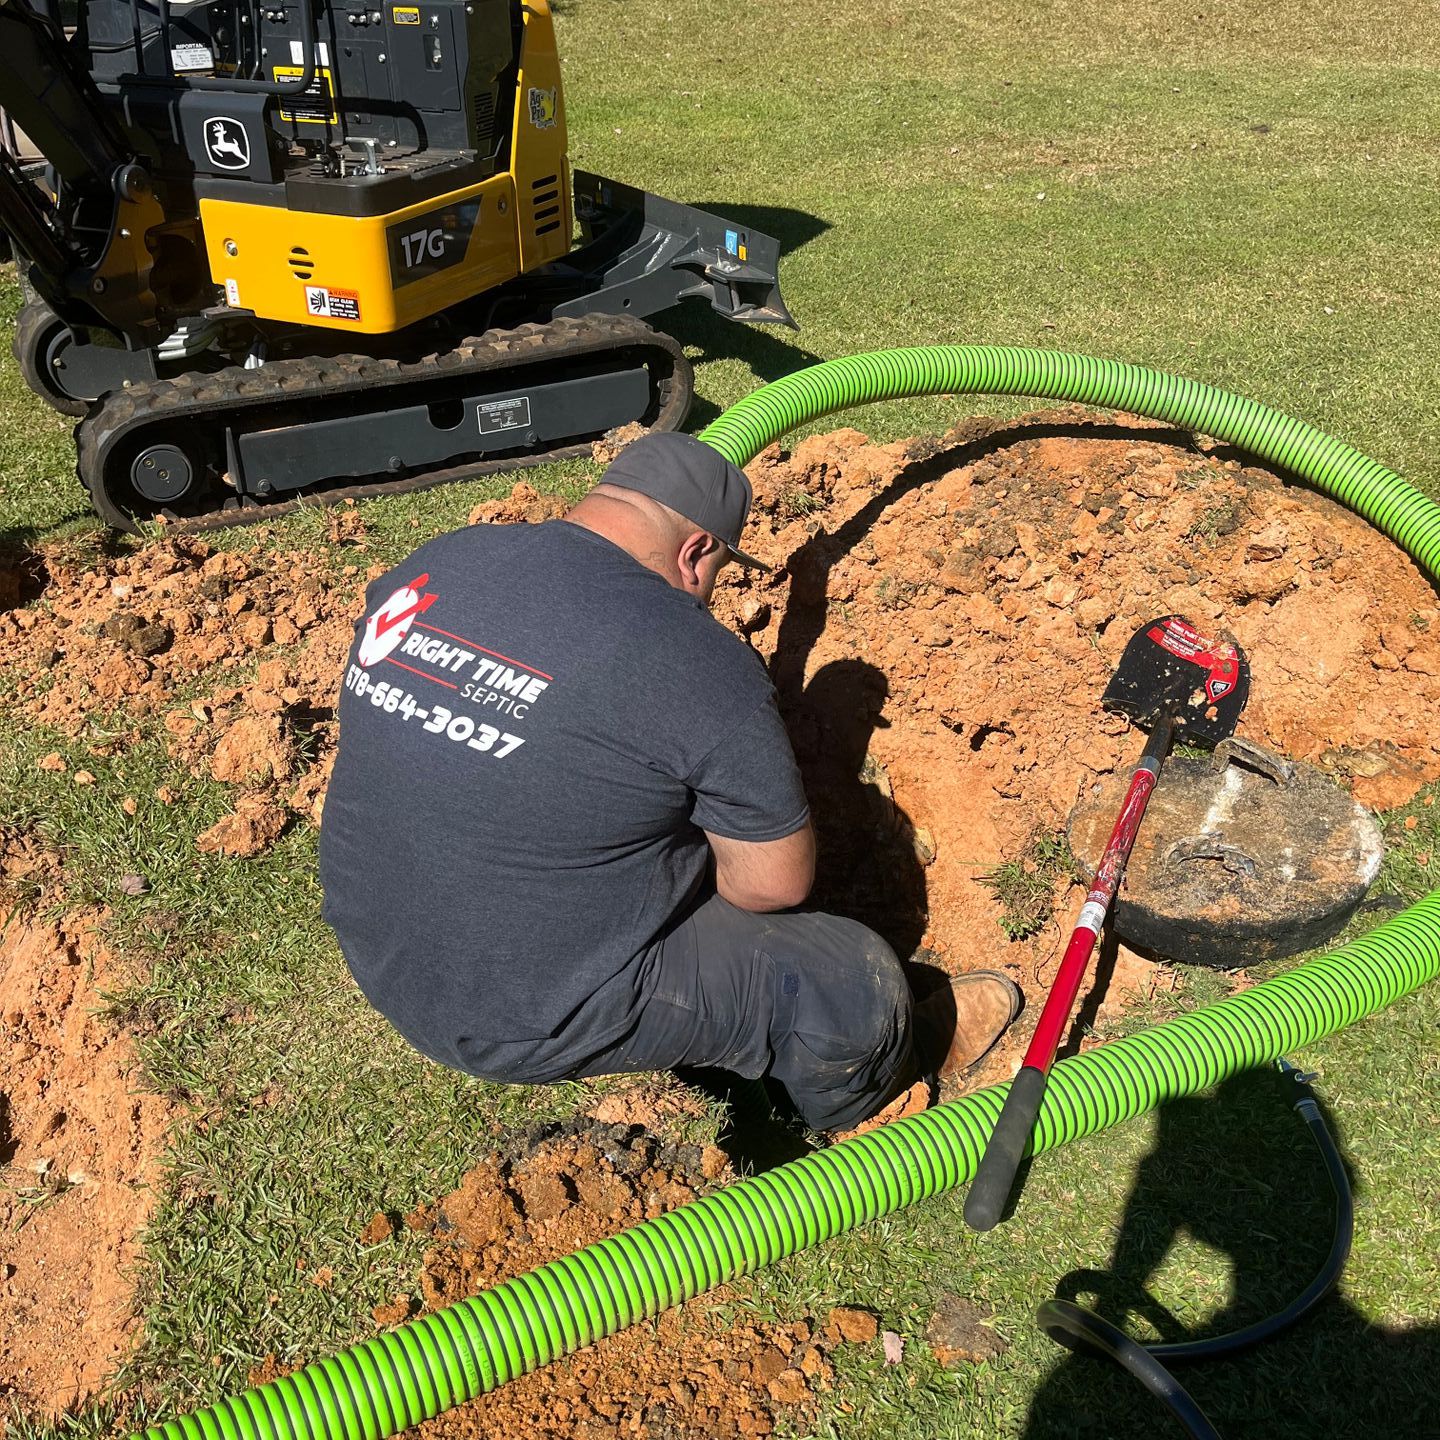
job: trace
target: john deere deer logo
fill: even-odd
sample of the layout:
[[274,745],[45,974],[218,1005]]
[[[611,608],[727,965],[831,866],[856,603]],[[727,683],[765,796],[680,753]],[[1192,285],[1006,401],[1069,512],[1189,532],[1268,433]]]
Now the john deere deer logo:
[[205,122],[205,142],[207,155],[212,165],[220,169],[239,170],[248,168],[250,161],[250,147],[247,133],[242,123],[230,117],[213,117]]

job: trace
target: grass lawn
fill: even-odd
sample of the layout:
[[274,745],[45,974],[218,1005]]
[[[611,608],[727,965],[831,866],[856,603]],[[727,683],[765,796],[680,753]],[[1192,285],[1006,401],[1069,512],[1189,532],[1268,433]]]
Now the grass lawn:
[[[781,280],[801,333],[743,331],[688,313],[669,328],[698,348],[696,428],[761,383],[820,359],[894,345],[964,341],[1050,346],[1176,369],[1318,423],[1440,496],[1434,377],[1440,370],[1440,37],[1421,5],[1247,0],[1203,10],[1145,0],[912,6],[876,1],[717,10],[696,0],[557,0],[574,163],[769,228],[787,243]],[[420,1239],[407,1237],[380,1262],[355,1252],[354,1236],[374,1209],[406,1210],[445,1191],[505,1133],[576,1108],[575,1086],[527,1093],[468,1082],[415,1059],[352,989],[320,913],[313,830],[298,826],[264,862],[196,856],[193,838],[223,813],[220,786],[196,782],[167,756],[159,726],[133,751],[106,761],[0,713],[0,822],[35,825],[64,851],[74,901],[105,900],[141,978],[115,1005],[139,1037],[151,1085],[187,1099],[196,1118],[177,1139],[142,1281],[146,1335],[133,1369],[152,1415],[166,1416],[233,1392],[267,1354],[293,1365],[373,1332],[368,1307],[412,1285]],[[1037,1162],[1016,1219],[982,1239],[964,1230],[957,1197],[899,1214],[748,1281],[744,1305],[793,1318],[848,1302],[873,1306],[908,1343],[903,1364],[883,1366],[876,1346],[846,1351],[819,1432],[858,1438],[1149,1436],[1164,1422],[1106,1370],[1066,1359],[1032,1324],[1034,1309],[1073,1271],[1109,1269],[1122,1232],[1122,1273],[1192,1327],[1252,1319],[1305,1285],[1329,1242],[1329,1197],[1308,1141],[1266,1077],[1248,1077]],[[1440,986],[1306,1052],[1357,1179],[1357,1233],[1339,1304],[1253,1356],[1183,1376],[1225,1435],[1436,1434],[1430,1402],[1440,1349]],[[26,543],[90,529],[63,421],[26,393],[7,351],[0,365],[0,536]],[[509,483],[493,480],[367,505],[371,560],[392,560]],[[988,1304],[1008,1349],[983,1365],[942,1372],[922,1340],[926,1319],[946,1292]],[[1413,899],[1437,883],[1440,809],[1421,800],[1388,819],[1387,892]],[[969,398],[916,400],[834,418],[886,439],[941,429],[963,413],[1019,411],[1024,402]],[[84,791],[34,765],[57,748],[97,774]],[[118,797],[183,786],[187,803],[123,814]],[[593,472],[582,464],[528,472],[533,484],[575,488]],[[273,544],[294,548],[318,523],[304,514],[274,525]],[[1203,973],[1164,1003],[1174,1009],[1215,998]],[[114,878],[132,868],[152,878],[149,896],[119,896]],[[297,1261],[336,1266],[329,1290],[297,1280]],[[8,272],[0,287],[7,328],[19,298]]]

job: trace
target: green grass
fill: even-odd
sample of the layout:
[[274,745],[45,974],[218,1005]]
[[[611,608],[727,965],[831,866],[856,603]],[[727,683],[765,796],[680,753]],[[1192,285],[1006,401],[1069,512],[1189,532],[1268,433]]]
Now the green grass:
[[[839,0],[828,7],[734,7],[565,0],[559,23],[574,163],[739,217],[787,242],[781,278],[800,333],[739,331],[704,313],[665,317],[698,357],[696,427],[759,384],[812,361],[870,348],[932,342],[1034,343],[1171,368],[1266,402],[1333,431],[1437,494],[1433,378],[1440,369],[1440,278],[1432,259],[1440,212],[1440,38],[1419,4],[1163,6],[1152,1],[924,6]],[[177,769],[153,729],[120,756],[90,755],[95,734],[67,743],[0,716],[0,821],[37,825],[63,852],[74,900],[108,902],[132,977],[111,1004],[139,1036],[149,1081],[187,1106],[141,1278],[147,1336],[130,1378],[144,1381],[145,1415],[167,1415],[234,1390],[267,1353],[291,1364],[370,1333],[368,1307],[415,1282],[416,1241],[362,1250],[353,1239],[373,1209],[405,1210],[451,1186],[469,1162],[529,1123],[574,1109],[578,1087],[513,1092],[452,1076],[412,1055],[358,998],[318,913],[314,833],[300,825],[263,861],[196,855],[193,837],[224,813],[221,788]],[[1033,1308],[1076,1268],[1109,1269],[1123,1228],[1121,1269],[1189,1324],[1258,1313],[1304,1285],[1327,1243],[1328,1202],[1306,1140],[1260,1076],[1071,1147],[1035,1165],[1016,1218],[984,1239],[965,1231],[954,1196],[899,1214],[754,1278],[740,1303],[794,1318],[849,1301],[874,1306],[908,1340],[903,1364],[885,1367],[875,1346],[845,1351],[818,1433],[857,1437],[1149,1436],[1165,1423],[1107,1372],[1065,1359],[1033,1326]],[[1307,1050],[1357,1178],[1357,1234],[1340,1305],[1252,1357],[1184,1377],[1226,1435],[1425,1434],[1440,1318],[1440,1085],[1435,1046],[1440,986]],[[68,422],[30,400],[8,356],[0,365],[0,540],[85,539],[93,529],[73,474]],[[510,483],[495,479],[367,505],[365,550],[336,550],[336,565],[395,559]],[[922,1340],[926,1318],[947,1291],[988,1303],[1008,1350],[975,1369],[940,1372]],[[1392,847],[1381,888],[1412,899],[1440,881],[1440,807],[1417,803],[1388,822]],[[1022,400],[918,399],[831,418],[885,439],[942,429],[964,413],[1019,411]],[[1198,971],[1125,1023],[1130,1027],[1218,997],[1224,982]],[[271,525],[263,543],[324,548],[323,520],[306,513]],[[577,493],[594,469],[576,463],[528,473],[538,487]],[[97,775],[84,790],[33,765],[52,748]],[[119,895],[117,877],[138,871],[152,881],[145,897]],[[169,808],[150,798],[166,782],[185,796]],[[329,1290],[305,1278],[324,1263],[336,1272]],[[8,279],[0,287],[7,322],[19,303]],[[97,1409],[78,1428],[103,1432],[110,1413]]]
[[1064,836],[1036,835],[1027,842],[1022,852],[978,877],[979,883],[991,891],[1002,910],[996,921],[1008,939],[1024,939],[1044,929],[1054,916],[1054,892],[1057,881],[1072,874],[1074,863]]

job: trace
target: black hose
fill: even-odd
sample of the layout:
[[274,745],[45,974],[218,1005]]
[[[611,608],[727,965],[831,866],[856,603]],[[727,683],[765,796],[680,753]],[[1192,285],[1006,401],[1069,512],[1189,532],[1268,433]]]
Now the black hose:
[[1307,1287],[1280,1311],[1246,1327],[1220,1335],[1182,1342],[1141,1345],[1096,1313],[1071,1301],[1057,1298],[1044,1302],[1037,1311],[1037,1323],[1052,1340],[1080,1354],[1104,1357],[1115,1361],[1165,1404],[1192,1440],[1221,1440],[1218,1432],[1188,1393],[1161,1362],[1188,1362],[1236,1354],[1276,1335],[1308,1314],[1337,1284],[1352,1246],[1354,1222],[1353,1198],[1344,1162],[1310,1087],[1310,1077],[1282,1058],[1277,1064],[1290,1091],[1292,1106],[1307,1124],[1323,1160],[1336,1203],[1333,1241],[1322,1267]]

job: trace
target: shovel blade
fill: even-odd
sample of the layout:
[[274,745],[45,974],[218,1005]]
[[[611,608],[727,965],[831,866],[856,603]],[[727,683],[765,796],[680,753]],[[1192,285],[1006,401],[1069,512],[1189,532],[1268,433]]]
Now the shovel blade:
[[1185,618],[1168,614],[1139,627],[1128,642],[1101,702],[1105,707],[1125,715],[1148,732],[1163,716],[1174,715],[1176,738],[1209,749],[1233,734],[1248,697],[1250,678],[1248,660],[1231,636],[1206,637]]

